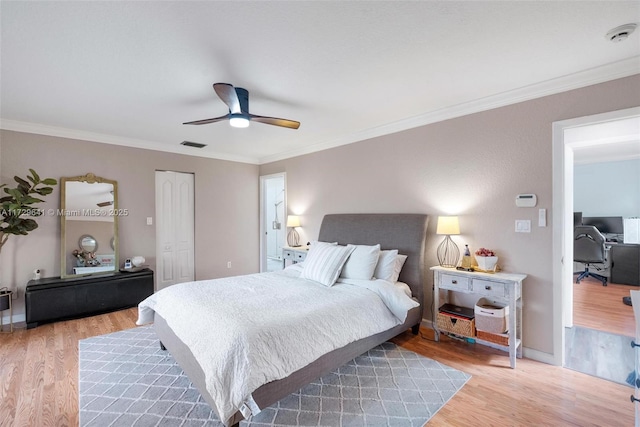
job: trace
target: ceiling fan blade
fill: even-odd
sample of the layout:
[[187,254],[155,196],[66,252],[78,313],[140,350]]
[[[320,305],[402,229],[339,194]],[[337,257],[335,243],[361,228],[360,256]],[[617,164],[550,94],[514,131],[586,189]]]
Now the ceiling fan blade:
[[97,206],[102,207],[104,207],[109,206],[114,204],[114,202],[112,201],[109,201],[105,202],[97,203]]
[[218,122],[218,121],[227,120],[230,118],[230,114],[228,115],[222,116],[215,118],[206,119],[188,122],[183,123],[183,124],[190,125],[200,125]]
[[222,101],[227,105],[229,109],[231,114],[237,114],[242,112],[240,102],[237,94],[235,88],[231,84],[223,83],[214,83],[213,87],[215,91]]
[[270,117],[261,116],[249,114],[251,121],[256,121],[261,123],[283,127],[294,129],[298,129],[301,123],[296,121],[286,119]]

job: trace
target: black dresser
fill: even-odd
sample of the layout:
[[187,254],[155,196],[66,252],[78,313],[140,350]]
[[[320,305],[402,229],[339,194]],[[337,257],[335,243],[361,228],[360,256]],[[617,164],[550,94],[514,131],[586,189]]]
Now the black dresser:
[[54,321],[88,316],[136,306],[143,300],[154,292],[154,281],[153,270],[145,269],[137,272],[118,272],[89,276],[63,278],[57,277],[29,281],[25,293],[26,315],[27,328],[32,328],[44,323]]

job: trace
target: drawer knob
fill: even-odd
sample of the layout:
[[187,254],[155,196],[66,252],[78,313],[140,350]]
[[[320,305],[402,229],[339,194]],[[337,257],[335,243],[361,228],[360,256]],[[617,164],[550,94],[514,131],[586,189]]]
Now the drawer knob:
[[457,284],[457,280],[452,280],[452,284]]
[[485,290],[491,290],[491,286],[489,285],[485,285]]

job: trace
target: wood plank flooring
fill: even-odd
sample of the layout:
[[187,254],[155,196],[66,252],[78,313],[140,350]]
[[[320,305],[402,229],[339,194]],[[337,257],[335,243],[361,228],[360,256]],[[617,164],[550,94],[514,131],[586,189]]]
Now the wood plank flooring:
[[629,290],[640,290],[640,287],[610,283],[606,287],[599,281],[593,278],[582,279],[580,284],[573,283],[574,299],[574,325],[631,337],[635,337],[635,323],[633,313],[633,308],[622,303],[622,296],[629,296]]
[[[519,359],[517,369],[510,369],[508,356],[502,352],[479,345],[469,344],[444,337],[440,343],[434,343],[432,330],[423,329],[418,337],[408,332],[394,339],[399,345],[468,373],[473,376],[460,392],[431,419],[429,426],[559,426],[581,426],[634,425],[633,405],[628,401],[632,390],[626,386],[588,376],[574,371],[525,359]],[[12,334],[0,334],[0,426],[78,426],[78,340],[134,327],[137,312],[135,308],[103,315],[45,325],[29,330],[18,330]]]

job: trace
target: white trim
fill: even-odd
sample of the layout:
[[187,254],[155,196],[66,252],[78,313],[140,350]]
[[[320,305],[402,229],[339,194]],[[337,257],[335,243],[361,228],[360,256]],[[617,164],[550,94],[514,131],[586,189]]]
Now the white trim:
[[548,364],[555,365],[555,360],[554,355],[536,350],[531,348],[523,347],[523,357],[529,359]]
[[[14,331],[15,329],[15,325],[18,323],[22,322],[26,322],[26,315],[27,314],[24,313],[20,314],[13,314],[13,319]],[[2,316],[2,321],[4,326],[6,327],[9,325],[10,317],[8,314]]]
[[238,156],[217,152],[195,151],[200,149],[187,147],[181,145],[171,146],[165,144],[149,141],[118,136],[65,128],[19,121],[8,119],[0,119],[0,129],[43,135],[101,143],[172,153],[198,157],[212,158],[250,164],[257,164],[257,159],[244,156]]
[[[266,244],[267,244],[265,224],[265,209],[266,199],[264,195],[265,191],[265,183],[267,179],[282,177],[284,182],[284,207],[283,207],[285,214],[284,222],[286,225],[287,205],[287,181],[286,172],[283,172],[260,176],[260,183],[259,224],[260,222],[259,229],[260,235],[259,239],[260,245],[260,272],[267,272],[267,255]],[[283,248],[285,245],[283,240],[283,242]],[[284,234],[286,236],[286,229]]]
[[25,122],[0,118],[0,129],[89,141],[201,157],[212,158],[259,165],[328,149],[406,130],[462,116],[542,97],[637,74],[640,67],[640,55],[634,57],[516,89],[430,112],[395,122],[356,132],[330,140],[323,141],[298,149],[259,158],[232,155],[215,152],[198,152],[183,146],[170,146],[149,141]]
[[394,133],[446,120],[546,96],[637,74],[640,69],[640,55],[631,58],[569,75],[553,79],[483,98],[430,112],[424,114],[354,133],[328,141],[320,141],[316,144],[295,150],[260,158],[259,165],[324,150],[380,136]]
[[[640,116],[640,107],[626,109],[555,122],[552,124],[553,146],[553,203],[552,207],[553,215],[553,246],[552,250],[553,280],[553,363],[562,366],[564,362],[564,356],[565,326],[572,326],[572,276],[573,262],[562,262],[573,259],[573,246],[567,243],[572,241],[573,217],[573,147],[585,141],[565,141],[565,133],[580,127],[602,124],[614,121],[618,121]],[[568,228],[565,224],[571,224]]]

